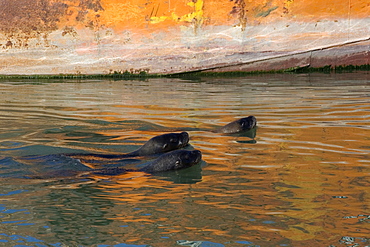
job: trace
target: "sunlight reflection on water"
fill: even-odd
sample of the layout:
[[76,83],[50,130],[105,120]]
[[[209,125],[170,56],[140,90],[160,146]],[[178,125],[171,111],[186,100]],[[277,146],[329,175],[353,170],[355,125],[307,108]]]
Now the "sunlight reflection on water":
[[[0,176],[2,185],[0,189],[0,244],[35,246],[274,246],[369,246],[370,164],[370,86],[368,73],[349,74],[266,75],[241,78],[209,78],[190,81],[177,79],[154,79],[142,81],[31,82],[0,82],[2,97],[0,101]],[[192,147],[202,151],[204,162],[190,169],[150,176],[142,172],[131,172],[111,177],[95,175],[83,178],[67,177],[60,179],[23,179],[24,174],[51,171],[57,174],[62,168],[85,170],[57,154],[87,152],[111,154],[131,152],[150,138],[165,132],[188,130]],[[210,132],[219,126],[248,115],[256,116],[258,123],[255,139],[249,135],[226,135]]]

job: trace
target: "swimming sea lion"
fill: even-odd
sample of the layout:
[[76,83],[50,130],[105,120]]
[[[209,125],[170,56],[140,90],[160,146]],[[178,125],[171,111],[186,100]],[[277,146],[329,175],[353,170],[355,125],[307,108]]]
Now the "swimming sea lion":
[[150,155],[167,152],[177,149],[179,149],[188,145],[189,139],[189,134],[186,132],[182,132],[180,133],[169,133],[153,137],[137,150],[127,154],[127,156],[145,156]]
[[[71,158],[70,159],[69,163],[74,164],[71,168],[67,163],[67,167],[62,167],[66,162],[65,156],[49,155],[38,158],[41,160],[45,159],[51,159],[57,163],[61,163],[59,169],[50,171],[49,172],[31,175],[25,175],[21,178],[34,179],[47,179],[67,177],[88,177],[92,175],[96,175],[113,176],[122,174],[128,172],[136,172],[138,171],[152,174],[153,173],[163,172],[191,167],[199,163],[202,158],[201,152],[197,150],[176,150],[163,154],[152,161],[145,163],[141,168],[137,168],[113,167],[96,169],[86,166]],[[78,167],[81,169],[74,169],[74,167]]]
[[121,174],[125,172],[134,171],[140,171],[148,173],[153,173],[162,172],[187,168],[197,164],[201,161],[202,157],[200,150],[176,150],[163,154],[156,159],[148,163],[141,168],[137,170],[121,168],[122,167],[109,168],[97,169],[92,172],[93,174],[106,175],[117,175]]
[[143,171],[149,173],[161,172],[166,171],[182,169],[190,167],[200,162],[202,158],[201,152],[198,150],[176,150],[162,155],[153,161],[141,168],[140,171]]
[[215,130],[214,132],[219,133],[223,133],[228,134],[244,132],[249,130],[255,127],[257,122],[256,118],[253,116],[247,116],[249,117],[239,119],[232,122],[220,128]]
[[145,144],[135,151],[130,153],[117,155],[103,154],[66,154],[66,156],[79,159],[89,159],[89,157],[92,159],[96,158],[111,159],[120,159],[133,157],[140,156],[148,156],[163,153],[182,148],[188,145],[189,141],[189,134],[186,132],[182,132],[180,133],[169,133],[156,136],[147,141]]

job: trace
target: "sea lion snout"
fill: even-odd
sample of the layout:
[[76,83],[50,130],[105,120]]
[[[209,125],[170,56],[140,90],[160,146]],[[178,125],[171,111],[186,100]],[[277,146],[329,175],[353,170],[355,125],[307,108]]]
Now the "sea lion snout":
[[190,138],[188,133],[187,132],[184,132],[180,133],[180,135],[181,137],[179,142],[180,146],[184,147],[185,146],[189,143]]
[[244,132],[249,130],[255,127],[257,123],[257,121],[255,117],[253,116],[247,116],[249,117],[242,118],[234,121],[216,130],[215,132],[220,133],[230,134]]
[[184,152],[182,157],[180,159],[182,166],[182,168],[190,167],[197,164],[201,161],[202,157],[201,151],[197,150],[191,150],[193,151],[188,151]]
[[187,168],[197,164],[201,161],[202,157],[200,150],[191,150],[193,151],[185,150],[176,150],[164,154],[159,157],[139,170],[150,173],[160,172]]
[[197,150],[193,150],[192,152],[194,157],[196,157],[195,160],[194,164],[195,162],[195,164],[199,163],[202,159],[202,155],[201,151]]
[[249,116],[245,118],[242,118],[241,120],[243,129],[250,129],[255,127],[257,122],[256,118],[253,116]]

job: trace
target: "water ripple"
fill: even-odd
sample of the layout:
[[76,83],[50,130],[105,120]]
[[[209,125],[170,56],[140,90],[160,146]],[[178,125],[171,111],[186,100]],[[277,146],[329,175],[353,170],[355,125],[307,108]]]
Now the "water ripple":
[[[366,190],[370,184],[369,132],[370,124],[370,89],[368,72],[345,74],[287,74],[256,76],[237,78],[198,78],[194,80],[166,79],[135,81],[42,82],[0,82],[1,97],[0,102],[0,174],[1,178],[0,205],[2,228],[0,242],[8,244],[37,243],[54,246],[112,246],[116,244],[138,246],[212,245],[233,246],[243,245],[266,246],[323,246],[350,245],[365,246],[368,242],[369,223],[367,207],[370,203]],[[165,132],[188,130],[192,147],[202,151],[204,162],[190,170],[154,176],[139,172],[131,172],[112,177],[94,176],[84,179],[69,177],[61,179],[21,179],[25,173],[61,172],[61,167],[72,169],[74,162],[62,159],[57,154],[87,152],[117,154],[133,151],[152,137]],[[256,116],[258,124],[255,136],[241,135],[223,135],[211,132],[217,127],[250,114]]]

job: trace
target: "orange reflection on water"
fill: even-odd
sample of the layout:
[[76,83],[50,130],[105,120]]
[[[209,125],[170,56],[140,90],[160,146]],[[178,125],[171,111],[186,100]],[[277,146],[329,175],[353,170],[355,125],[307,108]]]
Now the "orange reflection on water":
[[[342,245],[341,238],[347,236],[354,237],[359,246],[368,244],[370,200],[368,189],[370,185],[369,136],[369,110],[368,89],[366,82],[359,85],[335,84],[325,87],[321,85],[322,75],[317,79],[321,83],[315,86],[314,75],[294,75],[290,83],[275,87],[276,79],[280,75],[273,75],[274,82],[267,86],[260,87],[258,83],[259,77],[254,77],[245,83],[246,78],[232,79],[224,83],[202,82],[196,83],[178,82],[171,84],[172,89],[163,95],[164,88],[168,90],[168,83],[158,81],[154,83],[138,82],[138,86],[120,82],[94,85],[90,92],[103,92],[107,84],[111,86],[104,98],[92,97],[94,103],[68,99],[53,102],[55,97],[46,98],[55,105],[63,103],[65,107],[49,109],[49,114],[55,117],[36,121],[32,118],[40,113],[35,102],[26,108],[15,112],[13,122],[2,118],[3,129],[15,126],[19,129],[27,129],[29,125],[41,124],[41,127],[32,129],[18,139],[28,141],[34,146],[41,145],[40,140],[57,139],[53,144],[104,154],[125,153],[135,150],[152,137],[170,131],[188,130],[190,137],[190,145],[202,151],[204,162],[194,171],[189,170],[174,172],[169,175],[151,175],[140,172],[129,172],[114,176],[91,175],[92,180],[55,184],[42,187],[41,192],[29,192],[34,198],[53,203],[53,199],[64,198],[54,203],[58,208],[69,207],[74,210],[62,211],[70,218],[86,219],[85,225],[91,225],[89,220],[110,220],[104,225],[95,224],[94,229],[101,229],[100,236],[105,236],[108,230],[119,242],[160,246],[173,246],[177,240],[207,240],[219,243],[238,240],[249,241],[258,246],[319,246]],[[258,122],[257,134],[254,140],[247,136],[239,135],[226,135],[210,132],[216,127],[247,115],[256,115]],[[94,169],[113,161],[95,159],[84,163]],[[60,98],[77,90],[69,85],[59,85]],[[51,216],[57,218],[63,227],[71,223],[60,218],[60,212],[53,212],[55,207],[50,207]],[[79,105],[87,116],[78,116],[75,107],[67,105]],[[200,176],[193,180],[178,179],[193,173]],[[101,214],[81,215],[85,209]],[[296,85],[300,78],[312,81]],[[140,86],[150,92],[141,94]],[[168,104],[171,98],[177,102],[172,105]],[[345,75],[337,75],[335,82]],[[38,183],[32,180],[32,187]],[[27,93],[27,85],[22,85]]]
[[[210,132],[212,126],[225,124],[235,119],[226,115],[228,104],[220,105],[225,111],[224,115],[194,118],[194,122],[182,116],[180,112],[169,110],[168,114],[163,114],[164,108],[152,106],[143,110],[155,111],[159,108],[158,117],[159,124],[170,128],[203,126],[190,131],[192,146],[202,151],[204,160],[207,164],[202,169],[202,180],[194,184],[174,184],[159,177],[133,173],[117,176],[111,184],[101,184],[99,188],[104,192],[104,197],[121,206],[139,207],[143,215],[138,215],[135,210],[128,213],[116,212],[117,219],[123,222],[141,222],[160,225],[157,230],[144,237],[153,238],[159,233],[174,234],[177,239],[186,239],[190,235],[195,239],[212,240],[222,243],[224,237],[249,241],[258,244],[258,239],[272,242],[287,241],[293,246],[327,246],[339,241],[344,235],[363,238],[369,230],[367,216],[369,211],[370,199],[367,192],[369,185],[369,106],[365,97],[355,97],[347,94],[350,90],[341,91],[343,95],[328,88],[320,88],[305,93],[291,87],[282,91],[277,90],[274,97],[258,101],[255,111],[258,122],[257,136],[254,141],[245,136],[222,135]],[[158,133],[154,131],[132,131],[134,138],[142,143]],[[200,107],[199,112],[210,112],[220,114],[221,110],[205,107],[205,111]],[[151,119],[158,119],[154,112]],[[262,241],[261,246],[267,243]],[[289,103],[290,98],[294,104]]]

